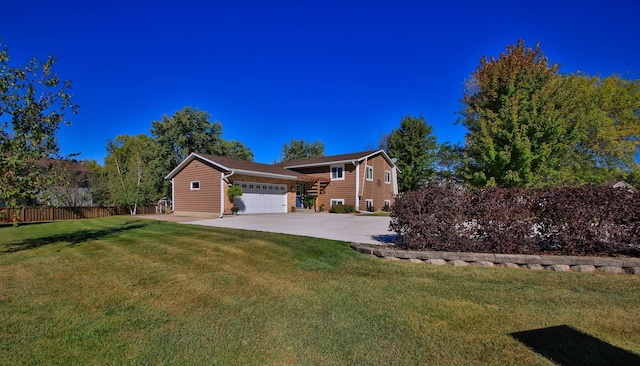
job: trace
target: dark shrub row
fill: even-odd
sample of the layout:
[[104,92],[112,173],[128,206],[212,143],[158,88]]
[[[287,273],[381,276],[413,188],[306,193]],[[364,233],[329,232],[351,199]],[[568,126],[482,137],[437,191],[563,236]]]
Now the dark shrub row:
[[390,229],[403,236],[400,246],[408,250],[418,250],[463,251],[485,253],[526,254],[544,254],[614,256],[619,255],[640,256],[640,192],[621,189],[591,186],[541,189],[518,189],[488,188],[470,192],[464,192],[442,187],[426,187],[419,190],[398,195],[392,208]]
[[348,205],[335,205],[330,208],[330,213],[352,213],[356,211],[354,206]]

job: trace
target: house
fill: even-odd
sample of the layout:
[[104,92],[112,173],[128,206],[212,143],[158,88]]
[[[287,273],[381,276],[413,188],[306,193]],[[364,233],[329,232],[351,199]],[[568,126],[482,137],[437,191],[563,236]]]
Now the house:
[[172,181],[173,211],[178,215],[190,215],[204,217],[220,217],[224,214],[230,214],[233,203],[227,198],[226,191],[230,185],[238,185],[243,189],[243,196],[235,198],[235,203],[240,209],[239,213],[249,214],[258,213],[286,213],[302,207],[302,199],[306,194],[316,198],[314,207],[317,211],[322,204],[327,209],[335,205],[350,205],[361,211],[372,211],[389,207],[398,191],[397,180],[398,170],[390,157],[382,150],[362,152],[283,162],[275,164],[265,164],[197,153],[192,153],[164,178]]

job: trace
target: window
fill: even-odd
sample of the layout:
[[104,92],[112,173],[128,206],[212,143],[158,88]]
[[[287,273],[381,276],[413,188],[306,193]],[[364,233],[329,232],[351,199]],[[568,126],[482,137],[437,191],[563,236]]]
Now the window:
[[344,205],[344,199],[331,199],[330,201],[330,205],[331,207],[339,205]]
[[366,210],[370,212],[372,212],[374,211],[373,200],[371,199],[366,199]]
[[244,184],[243,182],[242,187],[243,188],[247,188],[247,184]]
[[200,188],[200,181],[191,181],[190,184],[190,189],[193,190],[199,190]]
[[384,200],[384,206],[383,211],[387,212],[391,210],[390,209],[391,201],[389,200]]
[[331,179],[334,180],[344,180],[344,165],[339,165],[335,166],[331,166]]
[[391,172],[386,170],[385,171],[385,182],[386,184],[390,184],[391,182]]
[[365,172],[366,180],[369,181],[373,181],[373,167],[369,166],[366,166],[366,174]]

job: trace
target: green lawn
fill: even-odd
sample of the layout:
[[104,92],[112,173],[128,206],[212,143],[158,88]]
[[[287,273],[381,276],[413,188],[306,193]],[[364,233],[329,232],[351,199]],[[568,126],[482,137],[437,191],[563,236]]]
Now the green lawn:
[[[176,224],[125,217],[0,227],[0,362],[4,365],[45,364],[101,364],[306,365],[386,365],[553,364],[509,335],[514,332],[566,325],[633,354],[640,354],[640,276],[547,272],[510,269],[440,266],[388,261],[366,257],[351,250],[346,243],[303,237]],[[594,351],[590,346],[579,347],[574,351],[584,354]]]

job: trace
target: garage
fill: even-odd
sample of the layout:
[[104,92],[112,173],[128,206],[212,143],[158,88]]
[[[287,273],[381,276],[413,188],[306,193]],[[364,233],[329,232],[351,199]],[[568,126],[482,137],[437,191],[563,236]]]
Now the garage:
[[269,183],[249,182],[237,181],[233,184],[240,186],[243,191],[243,196],[234,198],[234,203],[240,208],[239,213],[246,214],[271,213],[287,213],[287,185]]

